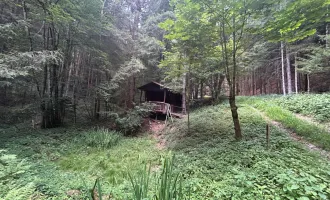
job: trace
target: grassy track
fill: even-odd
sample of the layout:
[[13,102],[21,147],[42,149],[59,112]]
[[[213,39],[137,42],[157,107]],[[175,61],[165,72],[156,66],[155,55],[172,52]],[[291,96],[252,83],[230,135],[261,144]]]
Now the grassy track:
[[330,150],[330,134],[325,128],[296,117],[296,115],[289,111],[279,106],[275,103],[266,98],[266,99],[259,98],[253,97],[244,97],[239,101],[243,104],[247,104],[252,106],[258,109],[263,112],[271,119],[279,122],[283,124],[287,128],[291,129],[299,135],[303,137],[307,140],[320,147],[327,150]]

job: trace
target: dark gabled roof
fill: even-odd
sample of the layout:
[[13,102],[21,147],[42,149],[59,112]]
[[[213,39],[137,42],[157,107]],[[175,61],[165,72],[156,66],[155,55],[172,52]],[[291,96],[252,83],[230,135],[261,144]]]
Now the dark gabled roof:
[[166,90],[170,89],[161,84],[153,81],[153,82],[148,83],[138,88],[139,90],[148,91],[164,91],[164,89]]

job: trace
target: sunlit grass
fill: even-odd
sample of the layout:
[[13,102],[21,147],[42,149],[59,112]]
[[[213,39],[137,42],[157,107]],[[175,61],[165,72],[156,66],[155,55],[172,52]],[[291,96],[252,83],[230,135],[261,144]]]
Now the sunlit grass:
[[156,165],[158,165],[160,161],[160,156],[163,153],[156,149],[155,141],[151,140],[147,138],[130,138],[123,140],[116,146],[110,149],[106,150],[101,150],[94,148],[89,148],[81,149],[78,151],[74,151],[68,155],[62,157],[58,163],[61,168],[67,170],[82,171],[86,172],[91,175],[101,177],[113,184],[119,184],[123,182],[127,179],[127,172],[134,172],[134,173],[140,169],[144,164],[150,162]]
[[243,104],[250,105],[258,109],[263,112],[271,119],[279,122],[285,127],[293,131],[298,135],[302,136],[309,141],[320,147],[325,149],[330,150],[330,133],[326,129],[315,124],[296,117],[292,112],[285,109],[277,105],[270,101],[266,97],[265,99],[253,97],[244,97],[246,98],[241,98],[240,102]]

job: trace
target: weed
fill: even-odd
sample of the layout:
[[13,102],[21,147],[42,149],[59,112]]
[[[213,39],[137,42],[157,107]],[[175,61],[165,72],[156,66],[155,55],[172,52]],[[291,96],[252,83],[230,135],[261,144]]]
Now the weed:
[[135,175],[135,176],[130,173],[128,173],[128,175],[131,185],[133,189],[133,199],[136,200],[143,200],[147,198],[148,198],[149,184],[150,180],[151,166],[150,164],[148,168],[146,164],[144,168],[144,169],[140,171],[141,172]]
[[76,142],[81,144],[79,145],[87,145],[87,146],[96,148],[101,149],[105,149],[110,148],[118,144],[119,141],[121,140],[122,136],[120,133],[113,131],[109,131],[108,129],[102,128],[95,128],[84,133],[76,138]]

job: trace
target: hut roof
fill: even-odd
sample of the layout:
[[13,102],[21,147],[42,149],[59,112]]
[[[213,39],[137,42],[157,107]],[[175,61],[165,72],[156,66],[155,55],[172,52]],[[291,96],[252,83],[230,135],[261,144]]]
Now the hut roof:
[[161,84],[153,81],[151,82],[146,84],[138,88],[139,89],[145,91],[163,91],[165,90],[163,89],[168,90],[170,89]]

